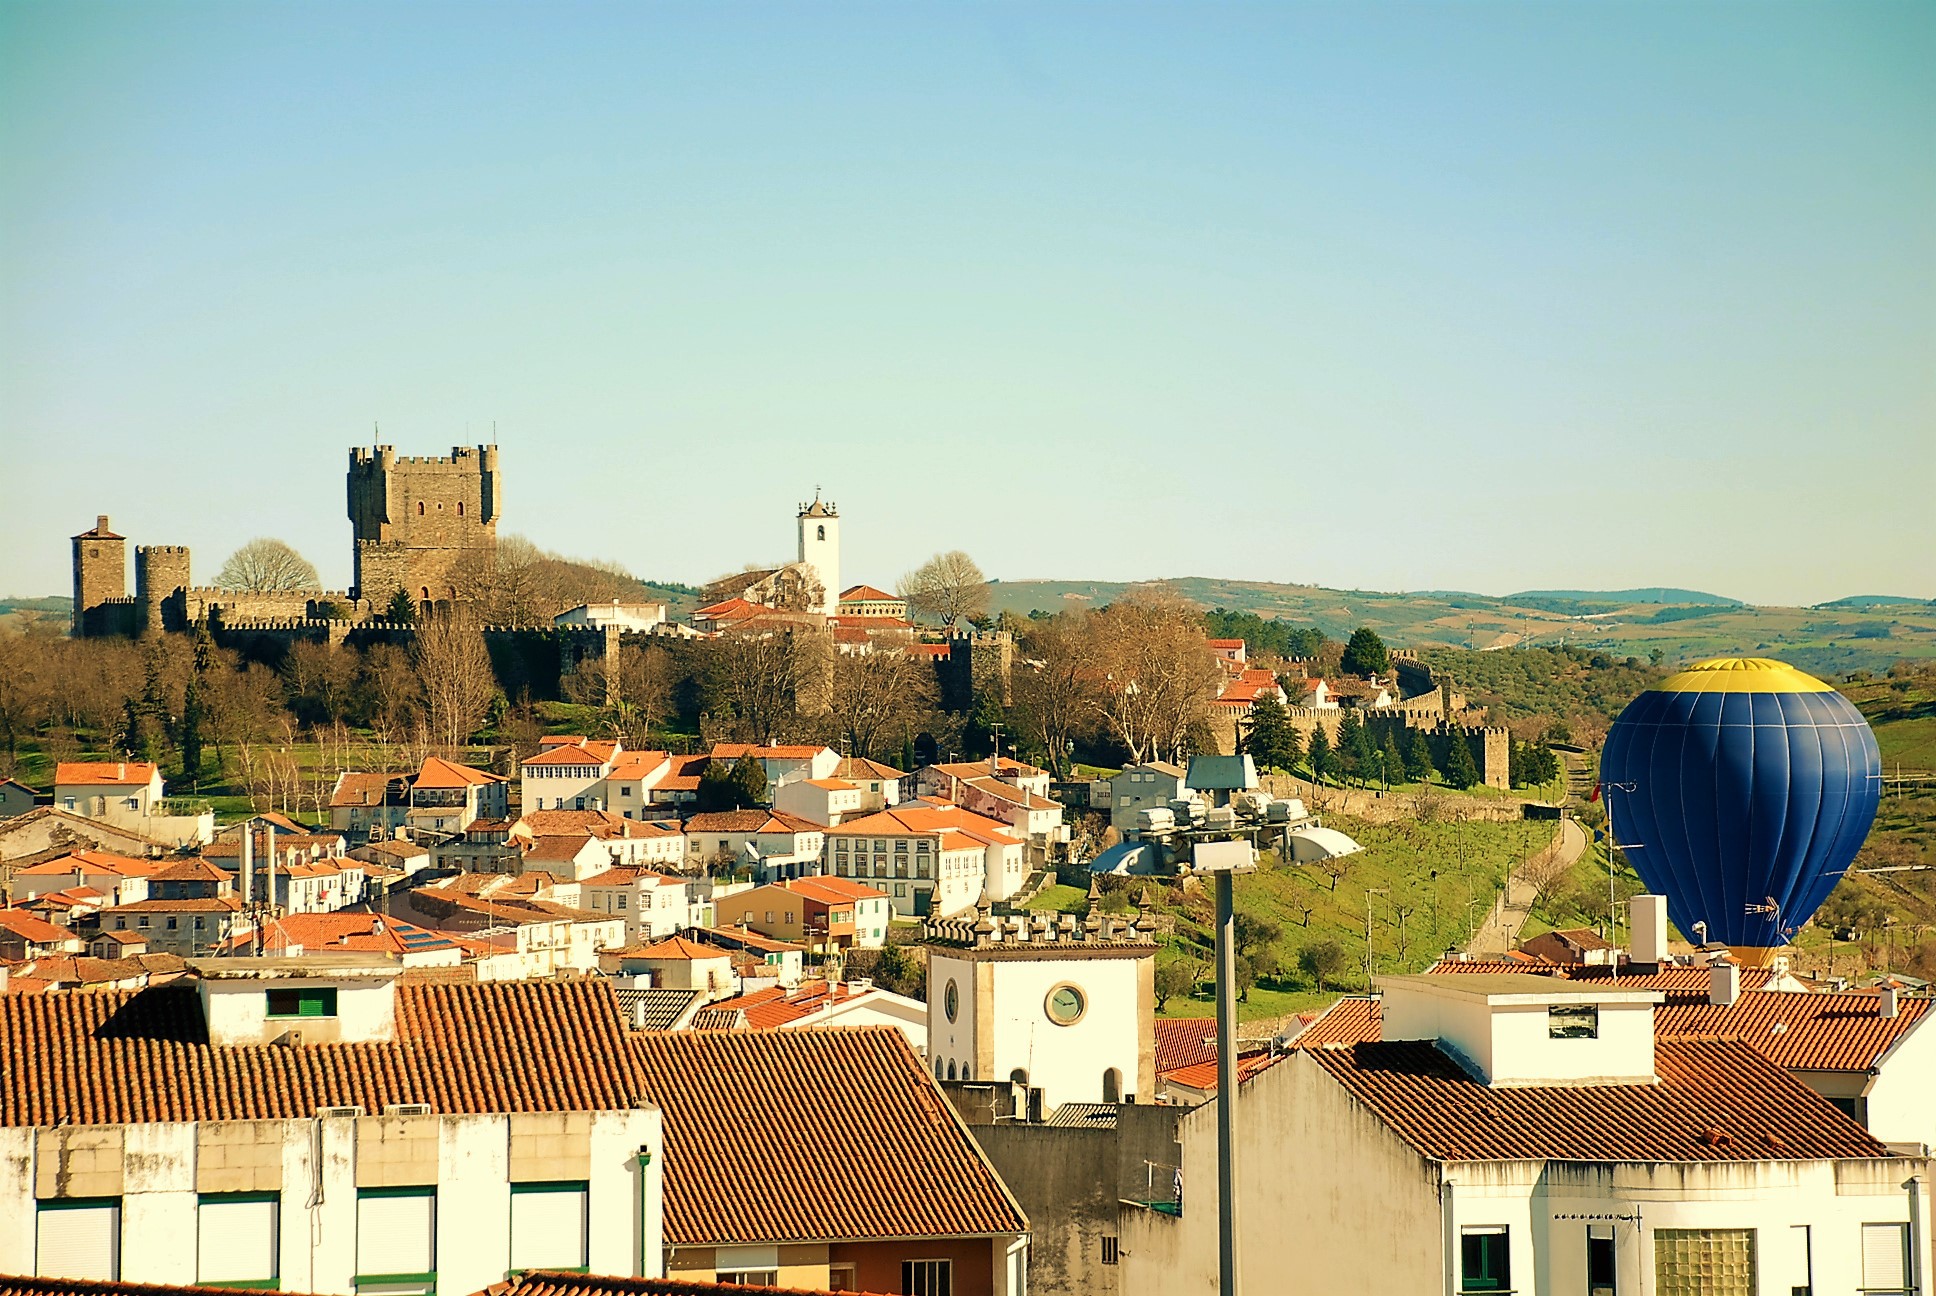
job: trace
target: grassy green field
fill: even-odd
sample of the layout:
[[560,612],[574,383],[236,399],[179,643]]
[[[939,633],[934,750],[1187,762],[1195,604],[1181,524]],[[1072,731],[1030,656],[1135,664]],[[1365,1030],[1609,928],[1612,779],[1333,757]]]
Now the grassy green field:
[[[1286,969],[1284,975],[1262,978],[1239,1010],[1245,1019],[1282,1015],[1325,1002],[1342,990],[1364,989],[1366,910],[1370,906],[1374,973],[1422,970],[1450,946],[1464,944],[1503,886],[1507,869],[1552,840],[1555,824],[1468,822],[1374,824],[1342,816],[1328,816],[1325,822],[1359,841],[1367,849],[1337,862],[1344,867],[1335,880],[1316,865],[1285,865],[1268,852],[1260,871],[1237,880],[1237,912],[1258,919],[1273,933],[1271,956]],[[1201,888],[1164,888],[1159,908],[1175,917],[1176,932],[1166,940],[1159,960],[1189,959],[1200,964],[1207,975],[1213,952],[1211,896]],[[1299,950],[1325,940],[1336,940],[1350,956],[1348,970],[1321,992],[1308,976],[1295,970]],[[1208,996],[1171,999],[1164,1015],[1197,1016],[1212,1011]]]

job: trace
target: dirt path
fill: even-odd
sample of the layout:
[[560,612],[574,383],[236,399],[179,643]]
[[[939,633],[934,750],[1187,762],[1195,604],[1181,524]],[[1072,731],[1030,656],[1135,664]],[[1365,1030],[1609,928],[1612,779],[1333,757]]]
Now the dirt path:
[[[1513,948],[1515,939],[1538,896],[1538,890],[1527,877],[1527,870],[1522,867],[1514,870],[1509,891],[1493,908],[1468,945],[1466,951],[1475,957],[1499,956]],[[1585,832],[1577,822],[1569,818],[1562,822],[1555,870],[1568,868],[1580,858],[1588,844]]]

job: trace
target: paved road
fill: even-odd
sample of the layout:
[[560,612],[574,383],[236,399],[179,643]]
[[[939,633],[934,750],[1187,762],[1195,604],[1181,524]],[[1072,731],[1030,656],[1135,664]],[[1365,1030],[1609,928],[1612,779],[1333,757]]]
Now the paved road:
[[[1537,898],[1537,892],[1531,883],[1523,879],[1523,870],[1515,870],[1505,905],[1492,910],[1467,947],[1467,952],[1476,957],[1499,956],[1513,948],[1517,933],[1523,928],[1531,907]],[[1570,867],[1584,853],[1587,843],[1586,833],[1574,819],[1563,820],[1559,858],[1563,866]]]

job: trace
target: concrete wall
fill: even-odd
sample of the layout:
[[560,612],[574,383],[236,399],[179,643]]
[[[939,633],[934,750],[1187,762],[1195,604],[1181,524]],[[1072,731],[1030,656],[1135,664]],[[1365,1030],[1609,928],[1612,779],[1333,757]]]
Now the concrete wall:
[[[468,1293],[505,1279],[509,1265],[510,1184],[566,1179],[588,1182],[589,1269],[599,1273],[640,1274],[642,1237],[646,1276],[661,1274],[662,1132],[656,1109],[606,1113],[342,1118],[289,1121],[145,1124],[124,1127],[0,1128],[0,1273],[35,1274],[37,1201],[61,1197],[119,1197],[122,1206],[120,1279],[184,1285],[198,1280],[198,1193],[271,1192],[279,1194],[279,1277],[283,1290],[351,1294],[357,1272],[357,1189],[389,1185],[436,1185],[436,1276],[444,1290]],[[653,1152],[642,1185],[636,1155],[642,1146]]]

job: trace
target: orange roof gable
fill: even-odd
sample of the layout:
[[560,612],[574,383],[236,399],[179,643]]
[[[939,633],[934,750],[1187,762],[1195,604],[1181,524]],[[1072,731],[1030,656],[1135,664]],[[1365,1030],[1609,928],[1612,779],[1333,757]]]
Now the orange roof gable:
[[61,762],[57,764],[55,780],[56,786],[144,786],[150,784],[157,775],[157,767],[153,763],[140,761],[119,762]]
[[414,782],[414,787],[429,789],[452,789],[507,781],[504,777],[437,757],[427,757]]
[[840,594],[839,601],[844,602],[878,601],[901,602],[902,600],[897,596],[868,585],[862,584],[848,588]]

